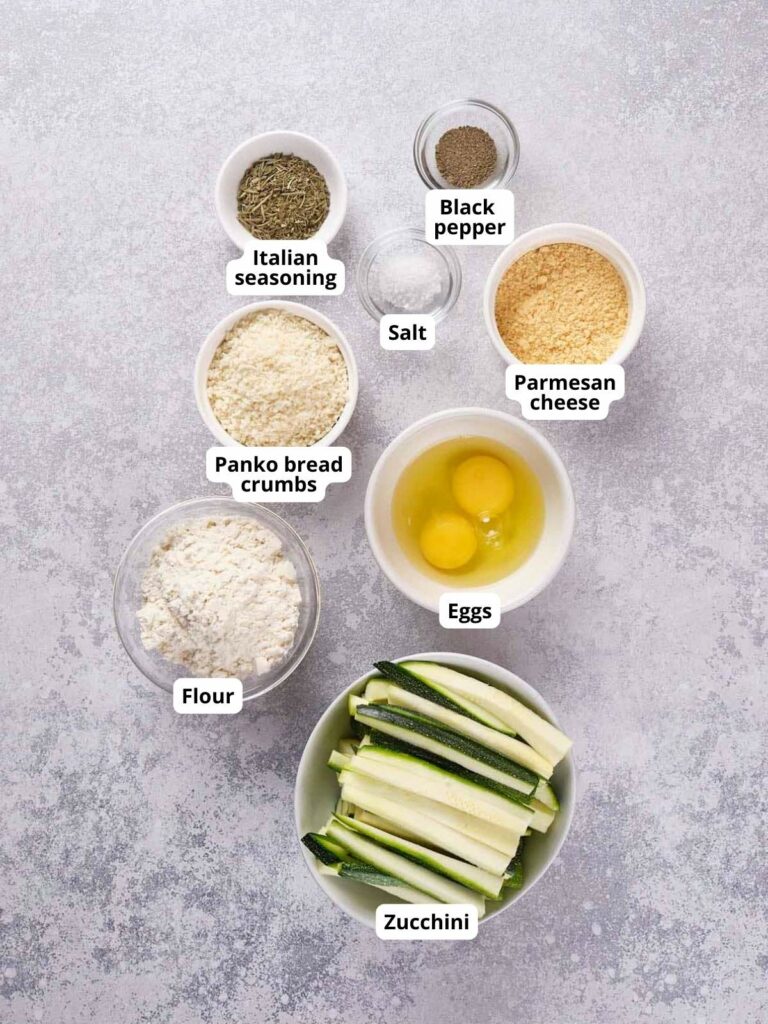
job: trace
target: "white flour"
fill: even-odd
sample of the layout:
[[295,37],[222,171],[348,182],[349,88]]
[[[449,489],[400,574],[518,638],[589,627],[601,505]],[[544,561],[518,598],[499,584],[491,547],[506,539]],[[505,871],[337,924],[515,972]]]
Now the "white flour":
[[182,522],[170,530],[153,552],[142,583],[143,604],[138,613],[144,646],[189,669],[196,677],[225,676],[243,678],[262,673],[282,661],[291,647],[298,625],[301,597],[293,564],[282,554],[281,542],[272,532],[243,517],[213,517]]

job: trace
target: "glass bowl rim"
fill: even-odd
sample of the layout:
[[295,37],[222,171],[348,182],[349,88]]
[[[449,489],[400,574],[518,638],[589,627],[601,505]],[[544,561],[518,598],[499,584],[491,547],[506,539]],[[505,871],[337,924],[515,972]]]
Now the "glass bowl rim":
[[438,117],[464,107],[477,107],[489,112],[498,119],[511,141],[509,162],[504,176],[493,188],[507,188],[517,170],[520,154],[520,145],[518,133],[513,123],[501,109],[486,101],[474,98],[451,101],[439,107],[424,118],[418,127],[414,138],[413,149],[414,163],[421,179],[428,188],[442,189],[447,187],[435,179],[421,155],[422,144],[429,130]]
[[[186,499],[175,503],[152,515],[134,534],[126,546],[115,571],[112,592],[112,610],[116,631],[121,643],[131,662],[146,680],[165,692],[172,692],[172,687],[167,687],[148,674],[135,658],[124,637],[117,611],[118,588],[126,572],[130,557],[139,542],[158,521],[172,513],[197,506],[204,502],[218,501],[230,505],[234,514],[245,514],[247,518],[257,519],[260,514],[277,526],[276,532],[279,537],[282,530],[294,539],[308,566],[311,590],[314,595],[314,615],[296,649],[294,658],[286,661],[285,668],[268,687],[252,693],[243,693],[243,703],[267,694],[287,679],[299,666],[306,656],[314,641],[319,624],[322,599],[319,575],[313,559],[305,543],[294,527],[275,512],[258,503],[240,502],[225,495],[216,494]],[[256,516],[249,515],[245,510],[259,508]]]
[[364,307],[371,317],[378,322],[385,314],[374,301],[368,286],[368,275],[374,259],[388,242],[393,241],[398,237],[421,242],[435,250],[443,260],[447,267],[449,278],[448,297],[441,307],[431,315],[436,323],[444,319],[453,308],[460,294],[462,285],[462,273],[460,263],[451,246],[438,246],[429,241],[422,229],[415,227],[402,227],[389,230],[377,236],[367,245],[358,262],[356,274],[356,285],[359,298]]

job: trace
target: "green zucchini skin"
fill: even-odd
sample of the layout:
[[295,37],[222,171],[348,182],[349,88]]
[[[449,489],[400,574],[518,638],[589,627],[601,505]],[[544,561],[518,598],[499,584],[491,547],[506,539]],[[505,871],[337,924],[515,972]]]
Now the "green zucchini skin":
[[396,664],[388,661],[374,662],[374,667],[386,678],[415,694],[458,713],[466,715],[466,711],[462,707],[422,681]]
[[377,887],[381,886],[400,887],[406,885],[401,880],[362,863],[343,863],[340,872],[341,877],[361,882],[368,885]]
[[328,866],[334,866],[345,858],[339,854],[340,847],[335,843],[327,839],[327,837],[319,833],[307,833],[302,837],[301,841],[310,852],[322,863]]
[[424,847],[417,843],[400,839],[385,831],[356,821],[335,816],[337,821],[345,827],[358,832],[378,845],[390,849],[402,857],[435,873],[450,879],[489,898],[498,898],[503,884],[503,877],[479,868],[451,855]]
[[510,735],[515,736],[514,731],[494,715],[482,708],[475,708],[470,701],[466,701],[462,698],[454,699],[444,693],[443,688],[436,684],[431,684],[398,664],[386,661],[374,663],[383,676],[404,689],[408,690],[414,694],[464,716]]
[[515,856],[510,862],[505,876],[505,880],[503,886],[504,889],[521,889],[524,879],[522,855],[522,844]]
[[370,732],[371,746],[406,755],[429,763],[445,772],[481,788],[491,791],[514,803],[527,807],[532,797],[465,768],[434,754],[374,730]]
[[388,705],[369,704],[357,708],[355,714],[358,721],[362,720],[375,729],[377,721],[405,728],[442,744],[530,785],[535,789],[541,778],[532,771],[431,719],[413,712]]

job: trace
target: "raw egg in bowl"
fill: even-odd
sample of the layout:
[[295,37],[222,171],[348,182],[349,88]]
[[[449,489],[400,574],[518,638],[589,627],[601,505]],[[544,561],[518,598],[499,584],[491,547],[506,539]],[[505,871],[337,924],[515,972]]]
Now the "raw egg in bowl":
[[574,500],[568,476],[559,456],[541,434],[522,420],[489,409],[450,409],[418,421],[396,438],[382,454],[370,478],[365,503],[366,528],[372,549],[386,575],[408,598],[436,612],[441,594],[453,590],[487,589],[499,594],[503,611],[516,607],[533,598],[556,575],[567,553],[574,527]]

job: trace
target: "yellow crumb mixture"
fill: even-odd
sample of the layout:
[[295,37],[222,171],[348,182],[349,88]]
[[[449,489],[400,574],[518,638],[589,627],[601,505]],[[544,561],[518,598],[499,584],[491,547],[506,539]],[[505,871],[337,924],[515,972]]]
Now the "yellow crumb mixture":
[[525,254],[508,268],[501,281],[496,294],[495,313],[497,328],[507,348],[521,361],[527,363],[603,363],[610,358],[624,335],[629,313],[627,292],[621,276],[611,262],[592,248],[574,243],[557,243],[543,246]]

